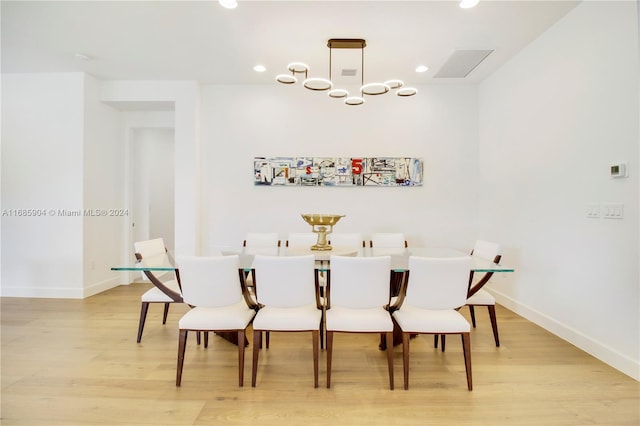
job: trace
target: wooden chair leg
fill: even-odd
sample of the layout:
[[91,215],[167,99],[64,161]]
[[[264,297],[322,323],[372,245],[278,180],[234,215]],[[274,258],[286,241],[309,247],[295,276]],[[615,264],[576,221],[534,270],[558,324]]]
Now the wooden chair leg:
[[438,334],[434,334],[434,348],[437,348],[438,346],[439,335]]
[[402,332],[403,354],[403,362],[404,384],[404,389],[408,391],[409,385],[409,357],[410,341],[410,337],[409,333]]
[[474,305],[468,305],[473,328],[476,328],[476,324],[475,313]]
[[496,347],[500,347],[499,339],[495,309],[495,305],[489,305],[488,308],[491,323],[493,331]]
[[261,331],[254,330],[253,335],[253,352],[252,375],[252,387],[256,386],[257,371],[259,352],[261,345],[262,335]]
[[267,331],[265,333],[266,338],[266,342],[265,345],[267,349],[269,349],[270,339],[270,333],[271,332]]
[[446,335],[444,334],[442,334],[441,337],[441,351],[444,352],[445,352]]
[[169,310],[170,303],[165,303],[164,307],[163,318],[163,325],[167,323],[166,322]]
[[200,345],[201,343],[201,333],[200,331],[196,331],[196,337],[197,345]]
[[244,340],[245,342],[245,331],[243,328],[242,330],[238,330],[237,334],[238,340],[238,357],[239,379],[239,387],[243,387],[244,371],[245,349]]
[[181,384],[181,381],[183,368],[185,351],[186,347],[187,337],[188,330],[181,329],[179,333],[179,340],[178,351],[177,366],[176,385],[178,388]]
[[[393,344],[387,344],[387,350],[386,348],[387,355],[389,374],[389,380],[390,390],[394,390],[394,379],[393,356]],[[386,332],[386,341],[389,342],[393,341],[393,332]]]
[[473,387],[472,384],[472,375],[471,360],[470,337],[470,333],[466,332],[467,333],[462,333],[462,340],[464,357],[466,373],[468,386],[468,390],[471,391]]
[[326,346],[327,368],[327,372],[326,387],[330,389],[331,382],[332,360],[333,341],[333,337],[334,331],[327,331],[326,334],[326,341],[327,339]]
[[313,330],[312,333],[313,345],[314,379],[314,387],[317,388],[318,386],[318,374],[319,368],[318,370],[319,354],[319,330]]
[[323,309],[322,313],[320,325],[319,329],[320,343],[320,349],[323,350],[325,349],[324,343],[325,339],[325,314]]
[[144,327],[147,314],[149,306],[149,302],[142,302],[141,307],[141,311],[140,315],[138,332],[137,339],[137,343],[140,343]]
[[203,332],[204,336],[204,347],[207,348],[208,348],[209,336],[209,332],[205,331]]

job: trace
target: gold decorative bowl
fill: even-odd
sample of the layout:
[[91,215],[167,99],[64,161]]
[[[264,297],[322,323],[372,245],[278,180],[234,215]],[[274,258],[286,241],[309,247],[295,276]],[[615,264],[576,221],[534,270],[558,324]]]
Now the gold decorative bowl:
[[303,219],[309,224],[313,226],[318,225],[328,226],[332,226],[336,224],[340,219],[346,215],[322,214],[302,214]]
[[313,232],[318,234],[316,245],[311,246],[311,250],[316,250],[325,251],[333,249],[327,242],[327,235],[333,231],[333,226],[345,215],[325,214],[302,214],[303,219],[310,225],[312,226],[312,232]]

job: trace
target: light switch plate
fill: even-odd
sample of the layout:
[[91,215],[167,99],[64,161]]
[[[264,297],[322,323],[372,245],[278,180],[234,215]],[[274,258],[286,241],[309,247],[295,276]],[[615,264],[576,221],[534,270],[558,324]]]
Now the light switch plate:
[[586,217],[589,218],[600,218],[600,205],[598,204],[588,204],[586,207]]
[[602,214],[604,218],[609,219],[624,219],[624,204],[620,203],[607,203],[603,205]]

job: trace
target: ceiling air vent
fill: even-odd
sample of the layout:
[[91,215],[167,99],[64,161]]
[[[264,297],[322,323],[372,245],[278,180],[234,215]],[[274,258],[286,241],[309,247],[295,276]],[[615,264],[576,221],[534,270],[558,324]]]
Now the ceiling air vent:
[[459,50],[454,52],[434,76],[434,78],[464,78],[472,71],[487,57],[494,51],[492,50]]
[[356,76],[357,73],[357,69],[342,69],[341,74],[341,76],[348,76],[346,77]]

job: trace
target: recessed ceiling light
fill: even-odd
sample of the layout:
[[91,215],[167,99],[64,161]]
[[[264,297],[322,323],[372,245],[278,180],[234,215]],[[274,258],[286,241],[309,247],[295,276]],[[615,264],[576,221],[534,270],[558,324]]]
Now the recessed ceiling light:
[[220,5],[228,9],[235,9],[238,5],[237,1],[235,0],[218,0]]
[[266,71],[266,67],[263,65],[262,65],[258,64],[260,65],[256,65],[253,67],[254,71],[259,72],[264,72]]
[[422,73],[426,72],[429,68],[425,65],[420,65],[416,68],[416,72],[418,73]]
[[81,53],[76,53],[75,56],[76,59],[84,61],[88,61],[92,59],[89,55]]
[[479,2],[479,0],[461,0],[459,4],[459,7],[464,9],[469,8],[475,7]]

